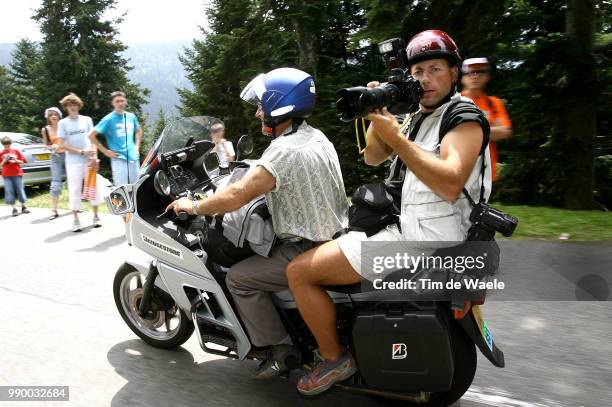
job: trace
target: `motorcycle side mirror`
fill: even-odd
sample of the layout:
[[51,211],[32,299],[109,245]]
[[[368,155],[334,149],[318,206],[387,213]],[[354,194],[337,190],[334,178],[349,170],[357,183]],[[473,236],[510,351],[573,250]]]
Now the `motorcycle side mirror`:
[[111,191],[109,195],[105,199],[108,208],[111,213],[115,215],[122,215],[127,213],[134,212],[134,205],[133,201],[131,197],[132,191],[132,185],[127,184],[118,187]]
[[218,168],[219,168],[219,159],[216,153],[217,152],[212,151],[208,153],[207,153],[204,158],[203,163],[204,168],[208,174],[209,174]]
[[239,139],[237,145],[237,150],[238,152],[237,157],[237,161],[244,157],[248,157],[253,151],[254,146],[253,145],[253,138],[248,135],[242,135]]

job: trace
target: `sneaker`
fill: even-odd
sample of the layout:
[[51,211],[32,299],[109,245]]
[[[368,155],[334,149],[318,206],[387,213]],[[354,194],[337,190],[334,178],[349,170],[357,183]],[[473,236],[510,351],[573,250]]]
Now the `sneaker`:
[[346,350],[336,361],[322,360],[318,362],[312,370],[298,381],[297,389],[300,394],[307,396],[313,396],[329,390],[335,384],[347,379],[357,372],[356,364],[351,354]]
[[80,232],[82,231],[81,226],[79,220],[75,220],[73,221],[72,232]]
[[17,208],[13,208],[12,211],[12,216],[18,216],[19,212],[18,212]]
[[52,214],[50,215],[48,219],[51,220],[57,219],[59,216],[58,211],[54,210],[52,210]]
[[262,361],[252,377],[259,380],[267,380],[288,374],[291,370],[299,368],[301,364],[301,357],[298,351],[291,345],[276,345],[271,347],[270,356],[267,360]]
[[22,206],[21,211],[23,214],[27,214],[31,212],[30,211],[26,206]]
[[93,219],[93,226],[94,228],[98,228],[102,226],[98,215],[95,215]]

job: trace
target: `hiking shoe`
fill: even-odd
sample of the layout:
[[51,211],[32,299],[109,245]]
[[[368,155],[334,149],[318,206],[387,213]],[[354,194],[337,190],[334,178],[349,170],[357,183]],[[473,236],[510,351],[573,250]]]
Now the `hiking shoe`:
[[98,228],[102,226],[102,225],[98,216],[99,215],[95,215],[93,219],[93,226],[94,228]]
[[21,211],[23,214],[27,214],[31,212],[30,211],[26,206],[22,206]]
[[345,351],[336,361],[322,360],[318,362],[312,370],[298,381],[297,389],[300,394],[307,396],[313,396],[329,390],[335,384],[347,379],[357,372],[356,364],[353,358],[349,352]]
[[12,216],[18,216],[19,212],[18,212],[17,208],[13,208],[12,211]]
[[81,226],[79,220],[74,220],[73,223],[72,228],[72,232],[80,232],[82,231]]
[[270,356],[267,360],[262,361],[252,377],[259,380],[267,380],[288,374],[291,370],[299,368],[301,364],[301,356],[297,350],[291,345],[276,345],[271,347]]

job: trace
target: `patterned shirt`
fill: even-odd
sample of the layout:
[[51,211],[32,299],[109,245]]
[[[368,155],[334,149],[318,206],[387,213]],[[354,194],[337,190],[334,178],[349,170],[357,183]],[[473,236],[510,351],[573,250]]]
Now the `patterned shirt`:
[[273,140],[257,163],[269,172],[276,180],[275,188],[266,194],[266,200],[277,236],[283,240],[296,240],[303,238],[315,241],[330,241],[334,235],[348,225],[348,204],[338,157],[332,144],[322,132],[303,122],[295,133],[280,136]]

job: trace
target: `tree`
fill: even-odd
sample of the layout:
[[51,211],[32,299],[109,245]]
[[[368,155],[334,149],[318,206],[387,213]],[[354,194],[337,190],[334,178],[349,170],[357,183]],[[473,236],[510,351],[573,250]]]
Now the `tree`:
[[74,92],[84,100],[84,114],[90,115],[94,121],[101,119],[110,109],[109,94],[115,90],[123,90],[129,98],[131,109],[140,115],[142,106],[149,91],[128,80],[127,73],[131,68],[121,54],[126,48],[116,37],[117,33],[116,25],[120,23],[122,19],[104,20],[104,13],[116,6],[116,0],[43,0],[41,6],[32,18],[39,23],[43,38],[41,46],[45,86],[42,91],[42,100],[47,105],[56,105],[58,100],[69,92]]
[[0,131],[13,131],[13,125],[10,113],[12,106],[13,97],[15,93],[13,84],[5,67],[0,64],[0,112],[3,112],[0,115]]
[[166,126],[172,119],[167,117],[162,107],[158,112],[158,116],[153,126],[152,131],[148,131],[144,133],[143,137],[140,151],[142,158],[148,153],[155,142],[160,136],[162,132]]
[[593,53],[595,18],[594,2],[590,0],[569,0],[566,21],[567,48],[566,55],[567,82],[564,91],[564,98],[566,102],[564,108],[565,129],[562,141],[564,156],[567,160],[565,189],[563,197],[563,206],[572,209],[590,209],[594,207],[593,192],[593,166],[594,146],[597,130],[596,122],[598,107],[597,101],[598,85],[595,59]]
[[[193,85],[193,90],[179,89],[181,100],[180,112],[184,116],[206,114],[225,120],[230,140],[243,133],[260,134],[260,124],[253,118],[254,108],[243,103],[239,97],[241,89],[257,74],[284,66],[299,68],[315,76],[317,91],[317,106],[309,122],[322,130],[335,145],[341,160],[347,188],[353,188],[359,183],[382,174],[384,169],[375,170],[360,163],[352,127],[344,124],[339,119],[334,104],[337,98],[336,91],[343,87],[366,83],[384,69],[376,55],[376,62],[372,63],[373,48],[348,50],[349,36],[365,22],[360,8],[354,0],[338,0],[317,2],[252,0],[213,1],[207,15],[210,27],[203,40],[196,40],[181,60]],[[257,154],[269,144],[269,137],[254,137]]]
[[34,134],[38,133],[44,108],[39,105],[40,96],[40,92],[43,85],[40,80],[42,71],[41,58],[41,53],[38,45],[35,43],[26,39],[22,39],[16,45],[12,55],[12,60],[9,65],[9,77],[12,84],[12,94],[7,96],[10,103],[3,112],[8,127],[12,131]]
[[[447,31],[457,41],[463,58],[487,56],[493,65],[493,79],[486,91],[505,99],[513,124],[515,137],[498,145],[504,166],[502,179],[493,186],[494,199],[510,202],[571,207],[592,207],[594,194],[601,204],[612,207],[611,171],[612,133],[608,111],[612,111],[612,70],[609,63],[612,50],[612,30],[610,0],[506,0],[500,3],[483,0],[458,1],[454,0],[329,0],[313,2],[298,0],[213,0],[207,15],[210,27],[203,40],[195,41],[182,60],[195,89],[180,90],[182,115],[208,114],[225,120],[229,134],[258,133],[258,123],[252,117],[252,108],[244,105],[238,96],[241,89],[254,75],[282,66],[299,67],[315,76],[317,91],[317,107],[309,121],[328,136],[338,151],[348,191],[362,183],[381,179],[386,169],[367,167],[356,152],[353,124],[345,125],[340,122],[334,105],[339,88],[364,84],[372,80],[384,81],[389,73],[375,47],[378,42],[394,37],[408,40],[419,31],[435,28]],[[261,151],[270,140],[256,136],[256,152]]]

